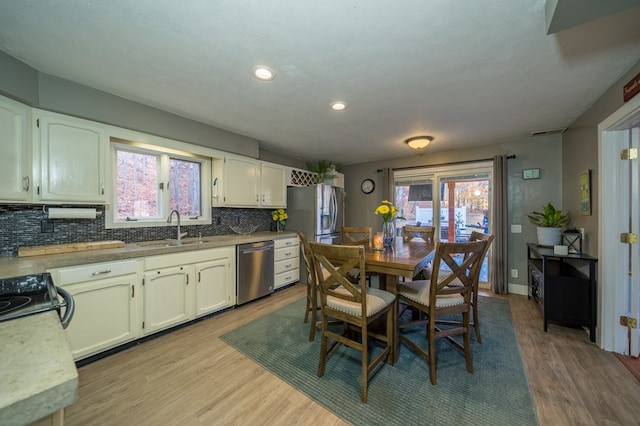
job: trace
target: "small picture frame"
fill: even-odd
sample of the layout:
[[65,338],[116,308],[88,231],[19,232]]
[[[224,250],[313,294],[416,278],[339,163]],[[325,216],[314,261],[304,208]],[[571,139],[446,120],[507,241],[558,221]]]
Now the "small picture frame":
[[538,168],[532,168],[530,169],[523,169],[522,172],[522,180],[539,179],[540,177],[540,169]]
[[580,216],[591,216],[591,199],[590,195],[591,190],[590,179],[590,170],[589,169],[579,172],[580,197]]

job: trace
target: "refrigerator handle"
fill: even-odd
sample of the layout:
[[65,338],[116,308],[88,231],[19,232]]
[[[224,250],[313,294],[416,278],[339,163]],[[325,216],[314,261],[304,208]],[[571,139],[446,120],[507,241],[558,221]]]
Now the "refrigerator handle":
[[339,231],[336,229],[337,221],[337,198],[336,191],[334,187],[332,187],[331,190],[331,225],[333,233]]

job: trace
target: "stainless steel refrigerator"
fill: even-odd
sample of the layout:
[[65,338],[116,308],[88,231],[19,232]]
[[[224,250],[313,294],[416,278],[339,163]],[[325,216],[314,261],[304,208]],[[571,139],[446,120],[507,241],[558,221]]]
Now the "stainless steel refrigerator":
[[[341,240],[340,234],[344,221],[344,193],[342,189],[325,184],[317,184],[307,187],[288,187],[287,211],[288,215],[286,230],[301,231],[309,241],[320,242],[330,244],[338,244]],[[301,271],[305,271],[304,260],[301,255]],[[306,282],[306,276],[301,273],[301,282]]]

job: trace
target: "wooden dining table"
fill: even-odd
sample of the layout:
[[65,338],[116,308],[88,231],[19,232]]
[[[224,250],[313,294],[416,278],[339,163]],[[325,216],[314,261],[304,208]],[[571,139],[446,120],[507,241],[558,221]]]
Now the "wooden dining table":
[[[429,243],[417,238],[407,241],[403,241],[403,238],[395,238],[393,248],[380,251],[365,246],[365,268],[367,272],[375,272],[380,273],[380,288],[388,291],[397,295],[397,282],[400,277],[413,278],[434,259],[436,243]],[[398,312],[396,319],[396,326],[393,332],[393,344],[395,348],[395,356],[394,363],[398,360],[399,354],[399,337],[398,320],[404,310]]]
[[395,238],[393,249],[375,250],[369,247],[365,247],[365,267],[368,272],[376,272],[381,274],[380,287],[381,288],[396,294],[396,285],[399,277],[413,278],[432,261],[435,254],[436,243],[427,243],[421,239],[415,238],[406,242],[401,238]]

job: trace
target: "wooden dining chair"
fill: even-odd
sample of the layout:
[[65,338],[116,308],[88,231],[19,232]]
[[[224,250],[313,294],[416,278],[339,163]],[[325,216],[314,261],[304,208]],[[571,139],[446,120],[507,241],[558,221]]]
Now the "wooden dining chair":
[[415,238],[422,238],[426,242],[433,243],[434,239],[435,229],[434,227],[408,226],[404,226],[402,230],[402,235],[404,242],[409,241]]
[[[347,227],[345,226],[341,228],[342,245],[362,245],[366,248],[371,247],[373,234],[372,231],[372,227]],[[366,279],[369,286],[371,286],[371,277],[378,274],[370,272],[366,274]],[[356,280],[359,275],[359,271],[355,269],[351,271],[351,277]]]
[[[478,294],[480,273],[478,273],[472,288],[471,306],[473,313],[473,319],[470,323],[469,326],[474,329],[477,342],[482,343],[479,324],[478,313]],[[482,232],[472,231],[469,237],[469,242],[484,241],[487,243],[484,251],[481,255],[481,268],[494,237],[494,235],[481,233]],[[458,280],[453,280],[450,286],[455,287],[462,287],[462,283]],[[442,321],[443,324],[447,323],[450,324],[455,322],[449,321]]]
[[[410,241],[414,239],[421,239],[425,241],[423,242],[434,244],[435,227],[409,226],[404,226],[402,229],[402,237],[404,242]],[[413,279],[428,279],[431,274],[432,265],[430,262],[427,267],[422,269]]]
[[[429,365],[431,382],[434,386],[437,382],[436,369],[436,339],[444,338],[464,353],[468,373],[473,373],[472,356],[470,346],[470,332],[469,328],[472,291],[474,282],[479,274],[482,261],[482,255],[487,244],[486,240],[466,243],[439,243],[436,249],[433,272],[430,280],[419,280],[397,284],[398,300],[425,315],[417,319],[399,323],[400,332],[399,339],[428,361]],[[423,349],[419,342],[412,340],[406,331],[418,325],[426,326],[428,352]],[[435,323],[439,317],[453,314],[462,314],[462,322],[445,327]],[[450,284],[457,279],[462,283],[462,287],[451,287]],[[462,342],[453,337],[462,335]]]
[[301,254],[304,260],[307,281],[306,302],[306,306],[304,320],[305,324],[309,320],[309,316],[311,316],[311,321],[309,337],[309,341],[313,341],[315,337],[316,328],[319,323],[317,319],[317,313],[319,309],[318,300],[318,291],[316,274],[310,246],[303,232],[298,231],[297,233],[300,241]]
[[[358,246],[330,245],[310,242],[320,292],[321,320],[321,336],[320,355],[317,374],[321,378],[324,374],[328,354],[340,344],[345,345],[361,352],[361,401],[367,404],[368,392],[368,382],[376,366],[386,359],[387,364],[393,364],[395,359],[394,333],[396,325],[397,299],[392,293],[379,289],[367,287],[364,279],[365,265],[365,256],[364,247]],[[346,275],[355,267],[363,272],[357,283],[352,283]],[[369,361],[369,344],[382,344],[382,351]],[[343,322],[342,332],[329,328],[329,319],[336,319]],[[384,332],[376,331],[370,327],[373,322],[384,317]],[[325,268],[328,272],[326,278],[317,272]]]

